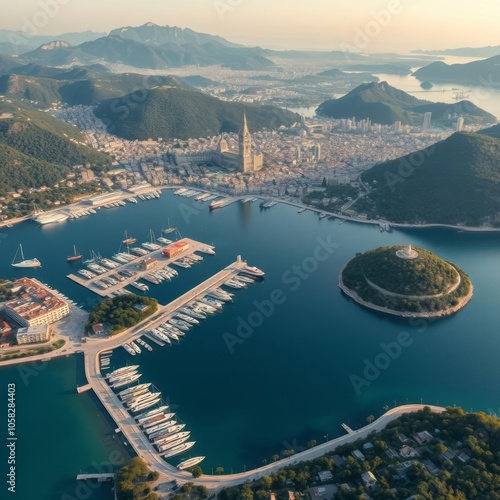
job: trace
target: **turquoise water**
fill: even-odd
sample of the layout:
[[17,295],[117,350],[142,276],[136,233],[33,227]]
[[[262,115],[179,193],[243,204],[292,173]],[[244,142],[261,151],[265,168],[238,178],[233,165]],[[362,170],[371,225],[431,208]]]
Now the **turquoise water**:
[[[88,307],[96,300],[87,291],[64,277],[72,268],[64,260],[74,244],[87,255],[91,248],[108,257],[117,250],[125,230],[145,242],[150,228],[158,232],[168,219],[180,229],[182,235],[216,245],[217,255],[188,270],[179,270],[180,277],[171,283],[151,287],[151,292],[164,304],[234,261],[239,254],[266,272],[266,280],[235,292],[235,301],[191,331],[180,344],[145,352],[133,360],[140,363],[144,381],[153,382],[187,425],[197,443],[189,455],[205,455],[204,471],[221,466],[228,472],[254,468],[286,448],[301,449],[310,438],[319,441],[342,434],[342,421],[354,427],[363,425],[368,414],[380,415],[384,406],[419,401],[499,412],[500,376],[498,327],[500,310],[497,306],[500,286],[500,235],[462,233],[449,230],[409,230],[381,233],[378,228],[318,218],[311,212],[297,214],[296,208],[280,205],[262,212],[257,203],[250,205],[235,204],[210,214],[208,207],[166,192],[161,199],[109,210],[102,209],[96,216],[42,228],[28,223],[2,233],[8,237],[0,239],[0,274],[8,277],[18,272],[9,266],[18,244],[23,243],[27,256],[37,256],[44,268],[29,272]],[[461,266],[470,276],[476,290],[472,302],[456,316],[424,324],[383,316],[355,305],[338,291],[337,278],[340,267],[357,252],[383,245],[410,243],[422,246]],[[60,369],[55,361],[36,380],[40,386],[29,385],[21,390],[26,398],[49,398],[54,406],[51,429],[72,425],[76,413],[81,420],[74,433],[51,445],[55,464],[61,467],[61,473],[48,472],[43,475],[47,491],[62,491],[77,472],[103,456],[102,437],[105,432],[94,423],[95,408],[87,396],[74,396],[75,381],[59,375]],[[383,362],[383,343],[394,342],[400,333],[407,331],[412,342],[356,393],[352,376],[364,377],[365,360]],[[46,456],[41,433],[32,433],[30,441],[36,449],[26,459],[23,471],[35,468]],[[266,318],[258,315],[258,304],[272,297],[273,290],[279,290],[282,303]],[[255,324],[262,323],[229,350],[226,334],[236,335],[242,320]],[[319,253],[321,261],[313,261],[320,240],[338,244],[333,254]],[[120,347],[111,360],[115,369],[131,359]],[[70,446],[76,464],[58,457]],[[293,277],[294,267],[303,265],[307,271],[300,280]],[[68,388],[54,393],[54,379]],[[15,375],[15,369],[0,371],[7,379]],[[76,370],[71,360],[59,361],[71,365],[70,372]]]

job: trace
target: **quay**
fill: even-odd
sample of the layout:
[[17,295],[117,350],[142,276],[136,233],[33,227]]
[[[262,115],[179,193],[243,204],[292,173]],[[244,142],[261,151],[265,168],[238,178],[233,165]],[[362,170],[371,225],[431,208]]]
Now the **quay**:
[[[203,248],[207,247],[213,250],[215,247],[187,238],[181,239],[189,244],[189,248],[181,253],[171,258],[165,258],[162,252],[165,245],[159,250],[153,251],[144,256],[140,256],[125,264],[119,264],[117,261],[117,267],[109,270],[90,279],[78,276],[74,274],[68,274],[68,278],[102,297],[112,296],[115,292],[124,288],[134,282],[141,279],[145,275],[158,271],[178,260],[189,256]],[[129,277],[121,276],[121,280],[117,284],[104,289],[99,288],[95,283],[105,278],[111,277],[121,271],[126,271],[134,274]],[[140,264],[147,259],[155,259],[156,261],[147,269],[141,269]]]
[[115,473],[102,473],[100,474],[78,474],[76,479],[79,480],[96,480],[96,478],[98,482],[102,482],[114,480]]
[[77,393],[80,394],[88,391],[92,389],[92,386],[89,384],[87,384],[83,386],[78,386],[77,389]]

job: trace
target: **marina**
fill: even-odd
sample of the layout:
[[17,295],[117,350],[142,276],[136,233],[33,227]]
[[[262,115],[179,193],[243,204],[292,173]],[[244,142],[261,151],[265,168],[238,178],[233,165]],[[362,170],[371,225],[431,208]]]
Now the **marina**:
[[159,245],[152,248],[151,243],[147,244],[151,251],[140,252],[143,255],[135,256],[124,263],[114,262],[108,259],[101,259],[102,266],[95,263],[87,264],[90,271],[82,270],[78,274],[83,275],[83,278],[75,273],[68,274],[68,278],[91,291],[103,297],[109,297],[121,292],[125,287],[130,286],[143,292],[147,292],[150,288],[146,284],[139,282],[140,279],[145,279],[154,284],[160,284],[160,279],[156,277],[150,278],[157,273],[167,273],[171,280],[176,274],[168,265],[177,265],[186,269],[192,265],[185,260],[193,257],[196,262],[199,259],[195,252],[207,253],[214,252],[214,247],[188,238],[182,238],[181,242],[186,243],[186,249],[171,258],[165,257],[163,247]]

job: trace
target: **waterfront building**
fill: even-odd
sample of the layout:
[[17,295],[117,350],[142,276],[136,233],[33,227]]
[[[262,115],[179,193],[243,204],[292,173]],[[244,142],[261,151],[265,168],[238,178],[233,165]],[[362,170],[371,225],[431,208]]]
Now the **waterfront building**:
[[179,241],[171,244],[165,248],[163,250],[163,255],[166,257],[171,258],[184,252],[188,250],[190,246],[188,242],[185,240],[179,240]]
[[5,303],[3,313],[20,325],[24,327],[30,327],[42,325],[48,325],[61,319],[69,314],[69,307],[67,303],[53,293],[41,283],[34,279],[25,278],[21,278],[14,283],[12,290],[15,292],[20,292],[19,296],[12,300]]
[[104,193],[100,194],[92,197],[85,200],[85,204],[93,206],[97,206],[99,205],[112,203],[121,200],[123,193],[119,191],[114,191],[116,192]]
[[149,270],[155,267],[155,265],[157,261],[157,259],[153,258],[145,258],[140,264],[141,271],[142,270]]
[[37,326],[33,326],[21,328],[18,331],[16,335],[17,345],[26,344],[46,342],[50,340],[50,329],[48,325],[39,325]]

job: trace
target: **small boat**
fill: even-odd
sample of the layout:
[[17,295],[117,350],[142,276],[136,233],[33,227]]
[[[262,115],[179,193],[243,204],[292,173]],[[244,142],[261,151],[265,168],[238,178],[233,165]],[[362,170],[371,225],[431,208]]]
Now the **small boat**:
[[180,470],[184,470],[192,467],[198,464],[204,460],[206,458],[203,456],[199,456],[184,461],[178,464],[177,468]]
[[70,256],[68,256],[66,260],[69,262],[77,261],[82,259],[83,258],[83,254],[79,254],[76,249],[76,247],[74,244],[74,255]]
[[170,222],[168,218],[168,227],[164,229],[161,230],[162,234],[166,235],[171,233],[177,230],[175,229],[177,228],[170,226]]
[[132,245],[137,242],[137,239],[135,238],[129,237],[126,231],[125,232],[125,238],[126,239],[122,240],[122,244],[127,246]]
[[[12,267],[21,268],[30,268],[41,267],[41,262],[37,259],[36,258],[32,259],[25,259],[22,246],[21,243],[11,264]],[[19,262],[15,262],[18,252],[22,253],[21,254],[22,260]]]

